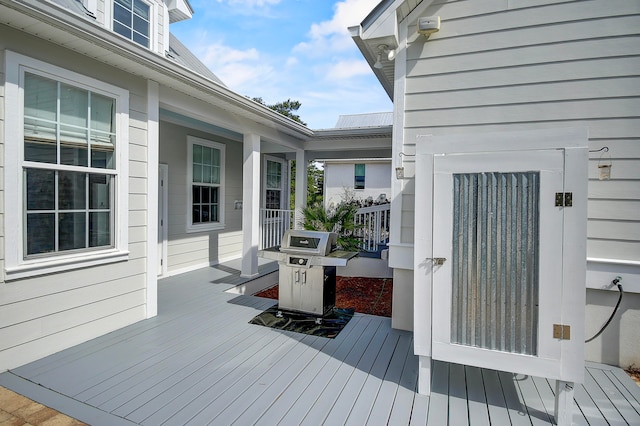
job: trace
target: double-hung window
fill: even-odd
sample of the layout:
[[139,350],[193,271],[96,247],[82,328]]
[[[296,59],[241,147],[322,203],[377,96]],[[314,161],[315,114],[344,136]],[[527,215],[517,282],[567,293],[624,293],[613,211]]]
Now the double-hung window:
[[355,164],[354,170],[355,169],[354,185],[354,189],[364,189],[365,187],[365,164]]
[[189,136],[188,141],[188,168],[189,208],[187,229],[192,232],[224,229],[224,183],[225,145],[211,141]]
[[283,171],[284,161],[275,159],[265,159],[266,166],[265,169],[266,176],[265,183],[265,208],[278,210],[283,208],[283,200],[284,188]]
[[7,52],[7,121],[5,136],[7,143],[6,179],[17,185],[7,186],[7,201],[20,207],[7,210],[7,266],[7,276],[24,276],[64,269],[70,264],[102,263],[107,259],[125,255],[126,247],[126,214],[126,170],[123,158],[126,152],[125,108],[128,108],[128,93],[123,90],[71,72],[11,52]]
[[113,0],[113,30],[117,33],[145,47],[150,48],[151,8],[149,4],[141,0]]

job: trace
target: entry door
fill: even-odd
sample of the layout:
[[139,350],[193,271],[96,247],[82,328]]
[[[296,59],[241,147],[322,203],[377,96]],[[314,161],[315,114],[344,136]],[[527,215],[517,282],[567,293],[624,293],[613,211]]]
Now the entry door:
[[561,340],[553,337],[553,324],[560,324],[563,293],[563,208],[554,206],[555,194],[563,191],[564,150],[528,151],[441,155],[434,156],[433,242],[432,276],[433,290],[432,356],[436,359],[468,365],[553,378],[560,377]]

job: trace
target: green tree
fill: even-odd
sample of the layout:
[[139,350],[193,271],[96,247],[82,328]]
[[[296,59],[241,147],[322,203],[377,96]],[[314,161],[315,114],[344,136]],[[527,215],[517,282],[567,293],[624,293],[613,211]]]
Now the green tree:
[[307,124],[301,120],[299,115],[294,113],[301,107],[301,103],[298,101],[293,101],[290,99],[270,105],[265,102],[261,97],[252,97],[251,99],[256,102],[265,106],[285,116],[286,116],[299,123],[306,126]]
[[[323,200],[323,191],[324,171],[318,167],[317,162],[310,161],[307,167],[307,206],[311,206],[317,204],[322,204]],[[290,201],[290,209],[295,211],[295,186],[296,172],[297,168],[295,159],[292,163],[291,178],[290,184],[291,188]]]

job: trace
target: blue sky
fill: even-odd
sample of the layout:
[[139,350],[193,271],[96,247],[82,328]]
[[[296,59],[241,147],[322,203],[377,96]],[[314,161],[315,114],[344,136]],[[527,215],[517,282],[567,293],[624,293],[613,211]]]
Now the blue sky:
[[349,35],[347,28],[359,24],[380,0],[189,0],[194,12],[193,19],[171,25],[171,31],[191,50],[230,88],[242,95],[263,98],[268,105],[289,99],[301,101],[302,105],[298,113],[311,129],[332,128],[340,115],[392,111],[392,104]]

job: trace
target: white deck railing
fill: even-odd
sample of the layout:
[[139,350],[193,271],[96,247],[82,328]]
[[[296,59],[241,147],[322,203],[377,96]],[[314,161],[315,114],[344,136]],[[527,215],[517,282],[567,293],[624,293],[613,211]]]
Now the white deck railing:
[[389,240],[390,218],[390,204],[382,204],[368,207],[360,208],[355,217],[355,221],[359,228],[356,232],[356,236],[362,239],[362,243],[361,247],[362,251],[377,252],[380,246],[388,244]]
[[[371,252],[377,252],[380,246],[388,244],[389,240],[390,214],[390,204],[382,204],[359,209],[355,217],[355,222],[358,227],[355,235],[362,240],[361,250]],[[286,231],[294,227],[294,211],[290,210],[260,209],[260,249],[281,245],[282,237]]]
[[260,243],[259,248],[262,249],[281,245],[282,237],[286,231],[293,228],[294,222],[294,211],[290,210],[260,209]]

